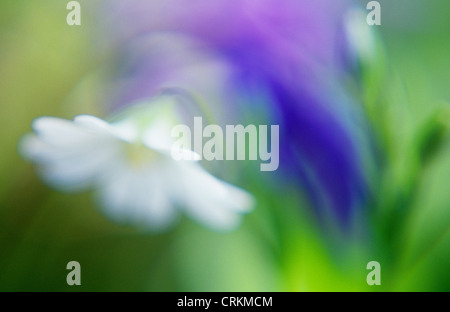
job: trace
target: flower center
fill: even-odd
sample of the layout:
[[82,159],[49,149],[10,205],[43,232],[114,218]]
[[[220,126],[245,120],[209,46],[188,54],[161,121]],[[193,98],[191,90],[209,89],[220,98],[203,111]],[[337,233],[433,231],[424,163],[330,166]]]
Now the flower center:
[[148,164],[153,161],[156,157],[158,153],[150,149],[141,143],[134,143],[132,144],[126,144],[125,152],[126,152],[127,159],[129,160],[130,164],[134,166],[135,167],[141,167],[144,165]]

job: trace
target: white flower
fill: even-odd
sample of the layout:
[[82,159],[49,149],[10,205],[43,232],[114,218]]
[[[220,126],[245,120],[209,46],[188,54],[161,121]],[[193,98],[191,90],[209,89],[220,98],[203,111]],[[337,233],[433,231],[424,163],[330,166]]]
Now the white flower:
[[[197,161],[175,161],[171,156],[170,124],[159,119],[152,121],[150,126],[141,127],[134,118],[126,118],[119,122],[109,123],[93,116],[79,115],[73,121],[51,117],[40,117],[33,122],[32,127],[35,133],[26,135],[21,142],[22,153],[25,157],[38,164],[42,178],[52,186],[65,190],[79,190],[90,188],[97,190],[103,211],[114,220],[142,224],[157,230],[166,228],[177,219],[177,210],[183,210],[188,215],[203,224],[217,230],[231,229],[237,225],[241,218],[240,214],[249,211],[253,205],[252,196],[242,190],[216,178],[203,169]],[[195,156],[194,152],[184,151]]]

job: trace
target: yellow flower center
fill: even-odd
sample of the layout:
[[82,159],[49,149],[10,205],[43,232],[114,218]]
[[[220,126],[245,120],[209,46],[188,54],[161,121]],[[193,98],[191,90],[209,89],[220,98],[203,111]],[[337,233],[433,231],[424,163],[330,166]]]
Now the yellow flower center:
[[126,144],[126,150],[125,148],[127,158],[132,165],[136,167],[141,167],[146,164],[148,164],[154,160],[157,156],[158,154],[141,143],[135,143],[131,144]]

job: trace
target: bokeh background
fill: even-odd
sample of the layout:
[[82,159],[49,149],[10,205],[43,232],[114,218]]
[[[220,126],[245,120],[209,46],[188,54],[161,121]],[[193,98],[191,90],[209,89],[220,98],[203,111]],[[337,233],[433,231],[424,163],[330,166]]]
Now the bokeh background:
[[[3,0],[0,4],[0,290],[5,291],[450,291],[450,144],[449,135],[450,113],[450,18],[450,2],[443,0],[382,0],[382,26],[374,27],[376,60],[354,67],[353,82],[342,81],[352,98],[361,106],[373,139],[373,149],[364,150],[361,157],[369,190],[351,227],[345,224],[319,221],[308,198],[308,188],[291,181],[296,178],[281,172],[263,175],[251,165],[244,170],[231,169],[227,179],[253,193],[258,203],[255,211],[245,217],[239,229],[229,233],[216,233],[184,217],[175,228],[159,235],[142,229],[115,224],[98,211],[90,193],[64,194],[51,189],[39,180],[32,165],[23,160],[18,151],[19,138],[31,131],[30,124],[34,118],[45,115],[70,118],[80,113],[107,116],[109,84],[117,69],[111,70],[110,64],[118,61],[105,43],[102,15],[99,11],[100,1],[82,1],[82,27],[66,25],[66,2],[61,0],[23,1]],[[66,264],[73,260],[81,263],[82,286],[66,285]],[[368,286],[366,264],[373,259],[381,264],[382,286]],[[363,10],[367,1],[355,1]]]

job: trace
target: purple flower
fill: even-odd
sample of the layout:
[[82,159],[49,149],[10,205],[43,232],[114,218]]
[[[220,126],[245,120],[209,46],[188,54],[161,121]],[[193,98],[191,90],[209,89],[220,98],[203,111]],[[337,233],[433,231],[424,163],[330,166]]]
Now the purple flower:
[[162,92],[174,92],[199,103],[206,104],[218,117],[239,119],[244,110],[255,115],[262,112],[267,115],[267,122],[280,125],[280,167],[283,172],[289,172],[300,181],[318,212],[332,210],[342,224],[346,224],[355,209],[361,206],[367,189],[362,168],[361,143],[367,141],[364,116],[347,92],[342,80],[347,71],[342,52],[346,50],[342,26],[344,14],[349,7],[349,1],[297,0],[276,1],[272,0],[189,0],[111,0],[105,1],[103,27],[120,61],[113,96],[115,109]]

